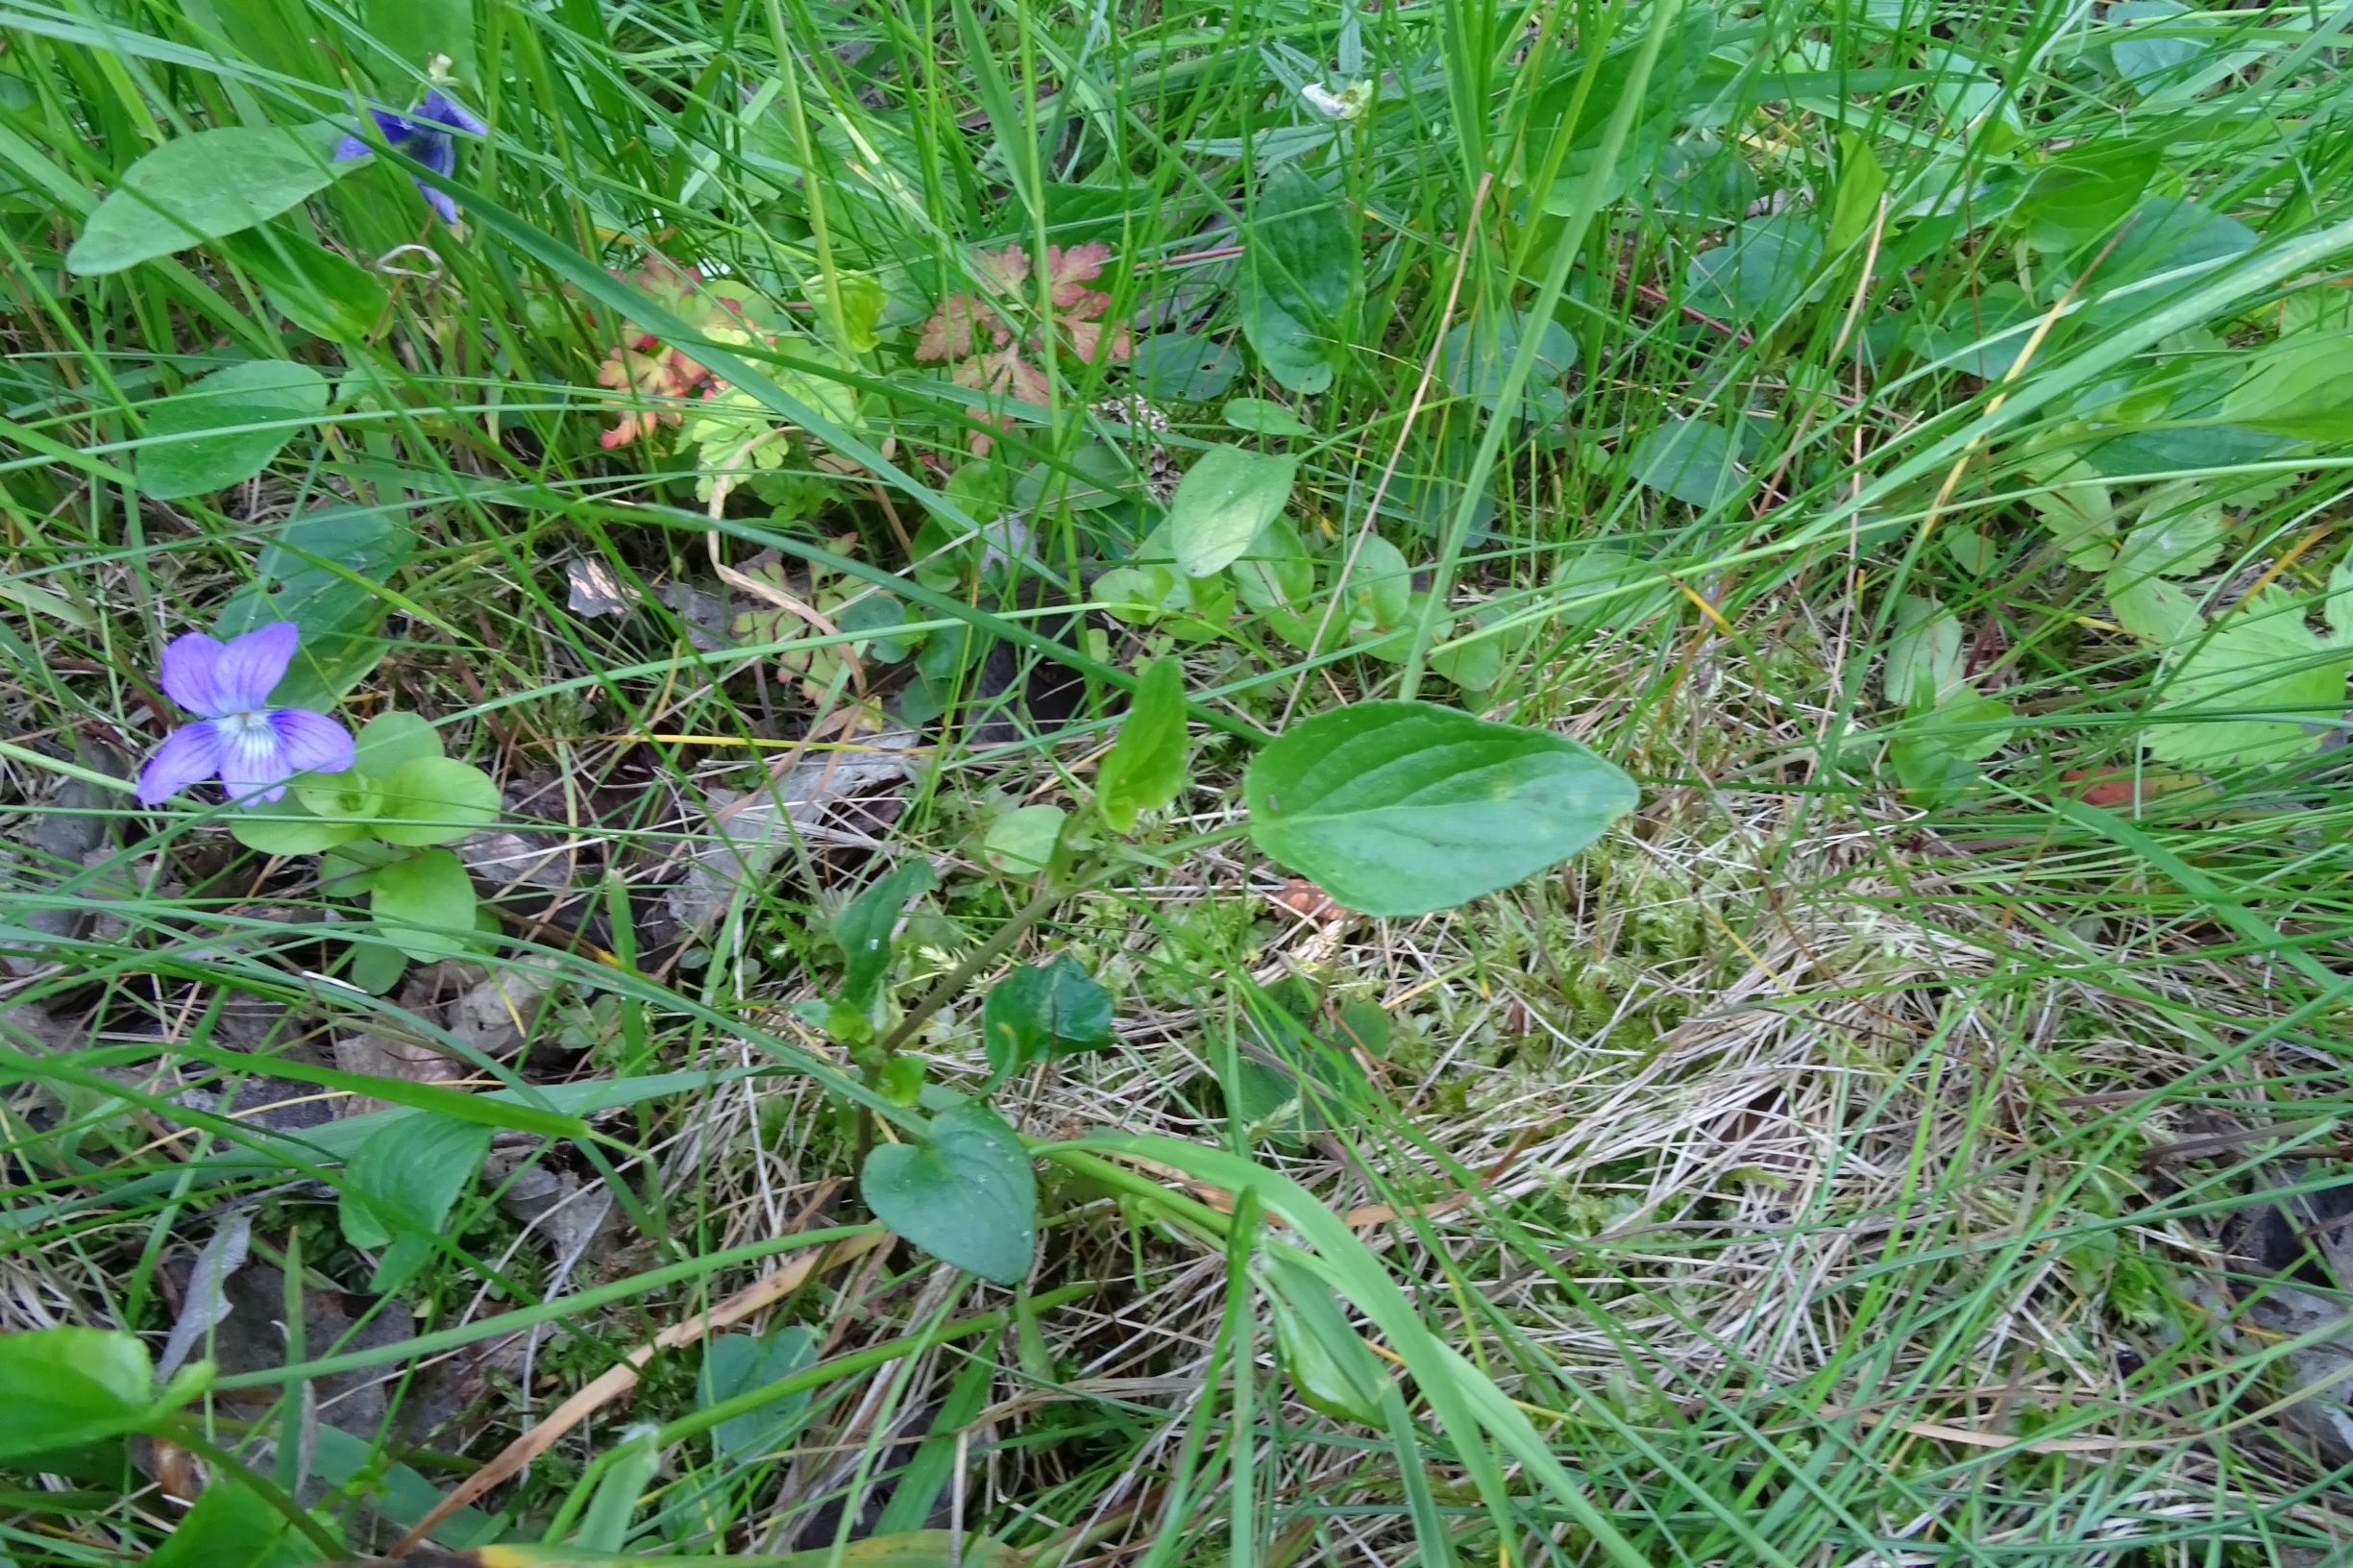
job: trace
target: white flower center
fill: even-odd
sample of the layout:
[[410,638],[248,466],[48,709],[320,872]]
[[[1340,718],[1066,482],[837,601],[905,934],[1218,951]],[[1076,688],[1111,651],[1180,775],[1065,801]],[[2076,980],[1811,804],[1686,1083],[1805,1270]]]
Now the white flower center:
[[240,710],[224,715],[215,722],[226,731],[226,738],[233,743],[251,743],[264,734],[274,734],[268,722],[265,712],[257,710]]

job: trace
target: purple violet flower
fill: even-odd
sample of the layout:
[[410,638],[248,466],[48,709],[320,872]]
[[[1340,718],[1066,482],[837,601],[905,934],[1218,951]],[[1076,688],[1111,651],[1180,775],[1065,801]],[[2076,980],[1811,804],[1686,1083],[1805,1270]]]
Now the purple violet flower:
[[205,779],[219,775],[233,801],[275,801],[284,794],[284,780],[301,772],[342,772],[355,761],[355,741],[336,720],[307,709],[267,706],[268,696],[285,673],[300,637],[292,621],[268,624],[223,643],[199,631],[184,634],[166,647],[161,659],[160,683],[173,701],[200,717],[170,734],[143,767],[135,793],[142,803],[154,805]]
[[[487,124],[436,88],[429,90],[421,104],[406,115],[372,106],[368,111],[388,145],[444,177],[453,173],[455,156],[452,131],[477,136],[487,135]],[[458,221],[458,209],[449,195],[412,177],[412,182],[438,214],[453,225]],[[341,137],[332,154],[337,162],[364,156],[376,150],[355,133]]]

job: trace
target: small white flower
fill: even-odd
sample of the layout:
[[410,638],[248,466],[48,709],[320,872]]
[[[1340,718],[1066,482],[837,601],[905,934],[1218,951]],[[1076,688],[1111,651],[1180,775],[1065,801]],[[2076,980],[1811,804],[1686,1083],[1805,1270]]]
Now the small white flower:
[[1353,120],[1362,113],[1371,99],[1371,83],[1359,80],[1350,84],[1336,94],[1317,84],[1310,83],[1301,87],[1302,96],[1311,108],[1329,118],[1339,121]]

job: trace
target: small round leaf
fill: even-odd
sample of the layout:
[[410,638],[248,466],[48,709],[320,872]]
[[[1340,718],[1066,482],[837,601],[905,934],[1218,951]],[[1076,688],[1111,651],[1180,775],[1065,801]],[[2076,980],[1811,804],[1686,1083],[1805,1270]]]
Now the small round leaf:
[[377,781],[382,796],[382,819],[376,830],[379,836],[393,844],[416,846],[454,843],[495,820],[502,803],[496,784],[481,771],[466,763],[436,756],[421,756],[398,764]]

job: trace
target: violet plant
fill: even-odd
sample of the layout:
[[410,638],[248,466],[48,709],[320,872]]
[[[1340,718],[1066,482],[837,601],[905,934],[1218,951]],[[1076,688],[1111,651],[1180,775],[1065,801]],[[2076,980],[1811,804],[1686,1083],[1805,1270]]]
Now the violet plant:
[[298,649],[302,631],[294,621],[278,621],[224,641],[201,632],[185,633],[167,646],[160,662],[160,684],[175,702],[196,716],[165,738],[142,768],[136,794],[153,806],[216,776],[228,787],[230,832],[247,846],[271,855],[321,854],[320,887],[332,896],[366,896],[376,942],[355,943],[348,977],[372,992],[390,989],[409,959],[428,960],[464,953],[482,917],[466,867],[449,847],[493,821],[502,803],[494,780],[471,764],[444,756],[435,726],[412,713],[381,712],[354,734],[330,714],[269,702]]

